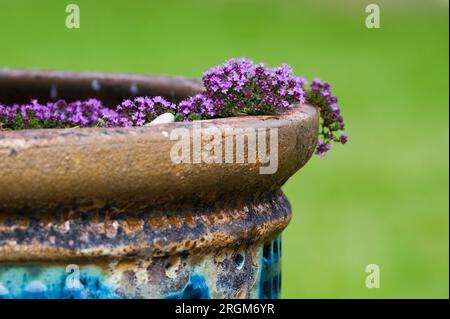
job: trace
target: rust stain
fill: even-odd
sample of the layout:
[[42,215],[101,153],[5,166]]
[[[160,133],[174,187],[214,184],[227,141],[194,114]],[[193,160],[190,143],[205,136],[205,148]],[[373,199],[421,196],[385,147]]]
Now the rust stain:
[[92,258],[110,257],[157,256],[173,255],[188,251],[198,254],[203,254],[219,248],[238,246],[244,243],[255,243],[282,231],[287,225],[291,217],[290,206],[282,192],[274,192],[259,198],[255,201],[239,202],[237,207],[226,208],[221,204],[216,208],[212,206],[205,209],[199,209],[185,206],[181,209],[166,212],[167,218],[162,213],[147,209],[141,211],[124,213],[114,207],[109,214],[104,208],[95,208],[79,211],[75,207],[55,212],[52,220],[48,209],[44,215],[40,211],[30,212],[25,219],[21,213],[10,212],[6,214],[0,213],[0,261],[21,259],[55,259],[87,257]]

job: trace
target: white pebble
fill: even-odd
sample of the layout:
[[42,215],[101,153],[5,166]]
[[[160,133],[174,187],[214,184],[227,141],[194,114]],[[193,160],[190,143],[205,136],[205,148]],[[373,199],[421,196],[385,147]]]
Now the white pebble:
[[164,113],[155,118],[152,122],[146,124],[143,126],[149,126],[157,124],[160,124],[171,123],[175,122],[175,116],[171,113]]

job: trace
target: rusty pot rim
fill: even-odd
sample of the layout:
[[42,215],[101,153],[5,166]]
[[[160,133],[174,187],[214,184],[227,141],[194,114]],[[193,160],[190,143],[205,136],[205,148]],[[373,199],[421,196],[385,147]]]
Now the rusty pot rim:
[[[200,121],[203,127],[215,126],[224,136],[225,129],[278,129],[278,168],[275,174],[260,174],[261,163],[228,164],[223,162],[216,164],[175,164],[170,158],[170,151],[176,142],[170,139],[170,131],[179,128],[187,128],[192,142],[196,130],[191,123],[173,123],[142,127],[117,128],[47,129],[0,131],[0,212],[5,209],[46,209],[63,205],[99,206],[104,205],[125,208],[132,208],[152,205],[169,206],[175,203],[210,203],[238,197],[248,199],[279,189],[284,182],[307,162],[313,153],[317,142],[318,116],[316,109],[309,105],[296,105],[292,110],[278,115],[233,117]],[[0,74],[0,84],[10,83],[6,80],[14,78],[17,83],[26,87],[37,86],[46,92],[53,81],[59,81],[60,88],[70,93],[78,85],[81,91],[94,79],[101,79],[100,84],[111,92],[128,88],[131,82],[139,80],[143,86],[146,80],[149,84],[148,91],[169,92],[175,87],[179,95],[199,92],[198,82],[183,78],[97,73],[80,73],[4,70]]]
[[170,158],[170,151],[176,142],[170,139],[170,130],[177,128],[188,128],[192,139],[195,130],[186,123],[174,123],[143,127],[121,128],[49,129],[0,132],[0,208],[53,207],[63,204],[82,203],[86,205],[110,205],[120,207],[138,205],[143,206],[156,203],[163,205],[178,199],[183,201],[212,202],[229,197],[251,197],[280,188],[285,181],[306,163],[314,152],[317,136],[317,116],[315,108],[307,105],[300,105],[290,112],[275,116],[253,116],[201,121],[203,125],[213,125],[222,132],[228,128],[277,128],[279,137],[278,152],[278,171],[270,175],[260,174],[261,163],[225,164],[174,164]]

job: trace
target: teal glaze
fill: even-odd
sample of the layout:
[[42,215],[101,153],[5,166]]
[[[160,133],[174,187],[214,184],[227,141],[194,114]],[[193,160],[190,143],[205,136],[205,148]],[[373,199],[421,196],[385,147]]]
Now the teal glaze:
[[208,286],[207,285],[206,280],[204,276],[199,274],[195,274],[190,276],[190,280],[183,290],[175,294],[167,296],[167,299],[209,299],[211,298]]
[[[168,266],[166,259],[154,260],[144,266],[140,266],[131,273],[129,269],[123,270],[116,268],[117,262],[102,266],[88,265],[81,265],[76,273],[71,269],[66,269],[66,265],[58,264],[51,265],[39,264],[0,264],[0,299],[102,299],[135,298],[196,299],[207,299],[215,297],[218,291],[223,291],[227,293],[224,297],[231,298],[237,297],[239,291],[245,291],[247,297],[267,299],[279,298],[281,282],[281,235],[256,247],[257,255],[257,266],[251,259],[250,247],[246,250],[242,248],[229,255],[225,260],[218,261],[215,254],[206,254],[200,262],[183,262],[177,276],[170,278],[159,272]],[[147,287],[135,290],[128,287],[135,286],[139,271],[146,271],[150,278],[157,278],[152,283],[148,283]],[[79,285],[74,288],[72,283],[78,278]],[[147,294],[143,294],[143,289],[148,289]],[[157,268],[148,269],[152,266]]]
[[101,270],[93,266],[88,266],[80,270],[79,277],[80,288],[72,288],[68,282],[68,277],[74,274],[67,273],[64,266],[50,266],[32,265],[28,266],[0,265],[0,299],[104,299],[119,298],[114,292],[115,288],[105,282],[105,277]]
[[263,248],[262,261],[262,267],[259,282],[259,299],[275,299],[280,297],[281,287],[281,234],[273,240],[266,243]]

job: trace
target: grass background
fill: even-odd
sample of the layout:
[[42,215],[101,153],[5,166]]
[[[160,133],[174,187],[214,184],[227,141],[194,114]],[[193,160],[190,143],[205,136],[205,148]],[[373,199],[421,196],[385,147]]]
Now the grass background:
[[[364,298],[449,297],[449,229],[448,112],[449,108],[448,73],[448,7],[441,1],[378,2],[381,8],[381,29],[365,28],[365,6],[372,1],[315,2],[236,0],[95,1],[73,0],[81,8],[81,28],[76,30],[65,29],[65,1],[14,1],[0,0],[0,67],[60,69],[168,74],[200,77],[202,71],[231,57],[242,56],[275,65],[285,62],[293,66],[297,74],[310,78],[317,76],[332,83],[335,92],[340,98],[350,137],[348,146],[335,148],[326,159],[314,158],[283,187],[293,206],[293,219],[283,237],[283,298],[345,297]],[[365,265],[376,263],[381,267],[381,289],[365,288]]]

